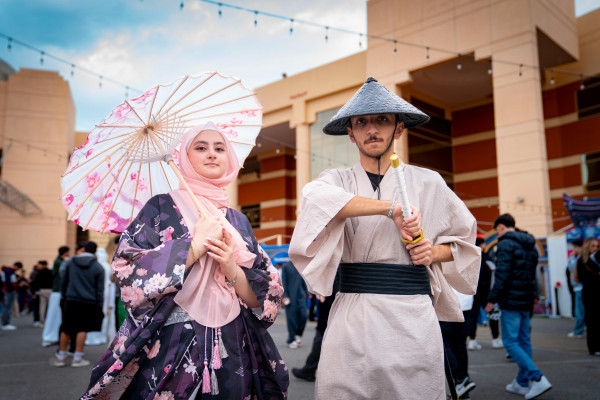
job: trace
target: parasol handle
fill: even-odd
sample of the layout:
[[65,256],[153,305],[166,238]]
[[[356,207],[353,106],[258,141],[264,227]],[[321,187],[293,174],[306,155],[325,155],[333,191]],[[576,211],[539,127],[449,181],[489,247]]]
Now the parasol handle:
[[207,212],[197,198],[187,183],[176,165],[171,158],[167,163],[172,168],[174,172],[177,176],[187,192],[194,203],[197,209],[200,212],[202,220],[207,218]]
[[[402,210],[403,214],[403,218],[406,220],[412,216],[412,209],[411,209],[407,193],[406,184],[404,173],[400,167],[400,162],[398,157],[396,154],[392,154],[390,157],[391,164],[397,183],[400,196],[400,203]],[[416,237],[411,241],[402,238],[403,242],[408,243],[416,243],[424,238],[422,229],[420,235]]]

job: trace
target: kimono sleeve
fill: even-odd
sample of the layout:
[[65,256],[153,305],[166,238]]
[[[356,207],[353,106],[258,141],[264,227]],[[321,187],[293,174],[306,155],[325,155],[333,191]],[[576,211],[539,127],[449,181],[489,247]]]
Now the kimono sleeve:
[[302,192],[302,211],[293,234],[289,249],[290,257],[295,267],[299,270],[305,281],[310,292],[325,296],[331,295],[333,288],[333,282],[343,253],[345,220],[339,220],[333,219],[339,212],[355,195],[344,190],[341,186],[341,181],[330,171],[324,171],[318,179],[306,185]]
[[180,220],[176,210],[172,207],[166,207],[161,211],[161,204],[164,200],[161,196],[152,197],[122,235],[114,258],[111,267],[113,275],[121,290],[121,298],[124,304],[130,311],[134,318],[138,319],[148,312],[164,295],[180,290],[183,284],[186,260],[191,241],[189,237],[164,240],[164,230],[173,231],[173,227],[168,224]]
[[231,222],[239,231],[247,245],[249,251],[253,252],[256,256],[252,268],[241,268],[245,274],[249,284],[257,299],[259,306],[255,308],[250,308],[242,299],[238,297],[241,305],[245,310],[251,310],[252,315],[260,321],[266,328],[273,323],[277,315],[284,291],[278,271],[272,264],[270,259],[262,247],[258,244],[248,220],[244,215],[238,212],[234,212],[231,217]]
[[476,220],[462,201],[442,181],[444,197],[444,201],[448,203],[447,212],[444,222],[439,225],[443,226],[434,240],[434,245],[449,244],[453,257],[453,261],[441,263],[442,273],[450,285],[462,294],[475,294],[478,281],[481,259],[481,250],[475,245],[476,227]]

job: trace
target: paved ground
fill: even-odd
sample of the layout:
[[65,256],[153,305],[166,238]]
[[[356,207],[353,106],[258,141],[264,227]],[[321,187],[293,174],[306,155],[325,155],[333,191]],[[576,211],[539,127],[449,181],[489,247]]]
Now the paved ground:
[[[53,400],[76,399],[83,393],[90,375],[91,367],[81,368],[58,368],[49,366],[56,347],[41,348],[41,329],[32,327],[31,316],[14,319],[13,323],[18,327],[18,331],[0,331],[0,399],[23,400]],[[534,318],[533,324],[534,360],[555,387],[540,398],[548,400],[585,400],[600,399],[600,358],[587,355],[585,340],[568,339],[566,335],[573,326],[573,320]],[[517,399],[521,398],[505,392],[504,386],[512,380],[516,373],[516,365],[506,360],[504,350],[491,349],[491,338],[488,328],[480,327],[478,333],[480,342],[483,346],[482,350],[470,352],[470,375],[477,385],[471,394],[471,398],[484,400]],[[316,323],[309,323],[305,336],[305,345],[293,350],[285,347],[285,316],[281,315],[270,331],[280,349],[281,354],[289,367],[301,366],[310,349]],[[314,384],[290,377],[289,400],[304,400],[313,399]],[[87,358],[94,360],[104,351],[103,346],[86,347]]]

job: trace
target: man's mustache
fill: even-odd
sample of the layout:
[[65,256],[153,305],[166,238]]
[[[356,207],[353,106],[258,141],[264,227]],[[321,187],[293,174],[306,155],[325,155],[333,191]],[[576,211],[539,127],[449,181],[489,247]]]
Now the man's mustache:
[[367,143],[372,141],[376,141],[380,142],[384,140],[375,136],[372,136],[370,137],[366,140],[365,140],[364,144],[368,144]]

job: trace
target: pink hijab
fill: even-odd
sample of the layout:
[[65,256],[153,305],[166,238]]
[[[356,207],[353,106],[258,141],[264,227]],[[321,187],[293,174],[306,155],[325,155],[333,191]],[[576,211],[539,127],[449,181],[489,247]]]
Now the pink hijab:
[[[244,241],[238,231],[225,219],[225,215],[221,210],[227,208],[228,196],[224,188],[236,179],[240,168],[238,159],[225,135],[213,123],[209,123],[191,128],[185,132],[182,138],[179,155],[179,162],[181,173],[209,216],[217,216],[232,237],[232,245],[236,264],[250,269],[256,256],[248,250]],[[181,289],[174,298],[175,302],[200,324],[210,327],[219,327],[225,325],[235,319],[240,312],[240,305],[234,289],[226,285],[225,277],[217,263],[205,253],[193,266]],[[229,163],[227,170],[222,177],[215,179],[206,178],[196,173],[188,158],[187,152],[195,138],[202,132],[208,130],[218,131],[223,137],[226,146]],[[194,236],[194,227],[199,218],[199,214],[188,194],[180,183],[180,188],[169,192],[182,215],[191,235]]]

